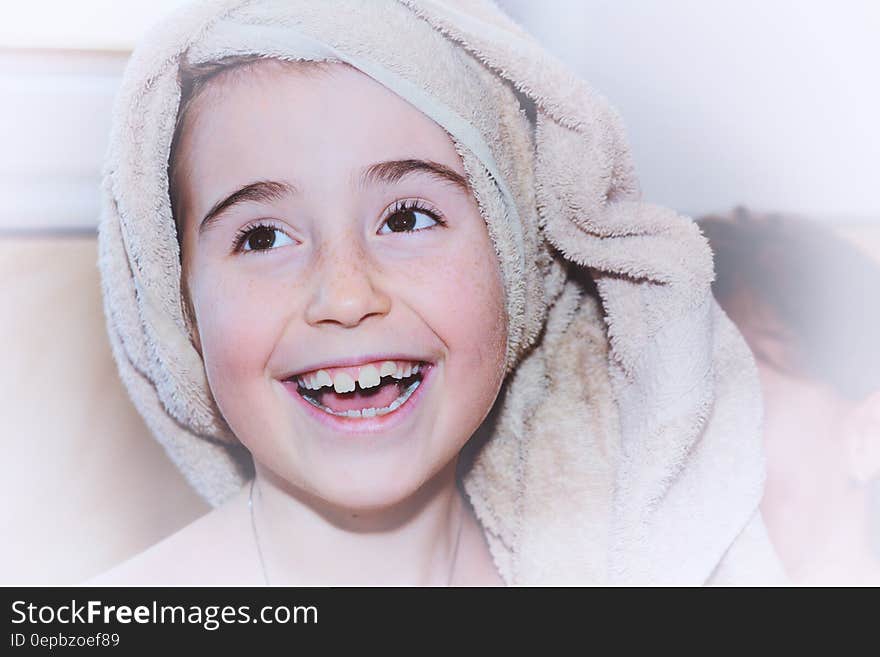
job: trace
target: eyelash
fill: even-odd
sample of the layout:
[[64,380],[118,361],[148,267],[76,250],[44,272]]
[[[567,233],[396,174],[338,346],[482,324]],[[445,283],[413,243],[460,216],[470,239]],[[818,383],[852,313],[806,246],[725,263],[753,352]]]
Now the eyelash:
[[[429,216],[441,227],[447,225],[441,213],[432,207],[427,205],[419,199],[406,199],[402,200],[398,200],[383,221],[383,225],[396,213],[409,210],[417,210]],[[408,229],[400,232],[419,232],[436,227],[432,226],[428,228],[417,229]]]
[[[448,224],[443,218],[441,213],[418,199],[398,200],[387,214],[382,225],[397,213],[409,210],[416,210],[429,216],[436,224],[427,228],[405,230],[396,232],[409,233],[429,230],[438,226],[444,227]],[[243,246],[252,233],[262,228],[285,232],[271,223],[262,220],[256,223],[245,226],[236,233],[233,242],[233,253],[249,253],[243,250]],[[267,249],[259,249],[248,251],[252,253],[266,253],[275,250],[271,248]]]
[[[247,225],[238,230],[233,241],[233,252],[245,254],[243,247],[250,235],[260,229],[269,229],[284,232],[284,231],[271,223],[261,220],[254,224]],[[249,251],[252,253],[258,253],[269,252],[275,249],[259,249]]]

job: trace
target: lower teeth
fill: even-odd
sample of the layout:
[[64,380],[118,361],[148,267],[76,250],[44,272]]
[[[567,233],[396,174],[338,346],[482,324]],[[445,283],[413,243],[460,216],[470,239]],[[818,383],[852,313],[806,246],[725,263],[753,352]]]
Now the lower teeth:
[[379,409],[373,408],[368,408],[360,410],[353,409],[342,412],[333,410],[321,404],[313,398],[305,395],[303,396],[308,402],[326,412],[333,415],[343,417],[351,417],[355,418],[381,416],[394,411],[406,402],[419,385],[422,379],[417,379],[406,388],[403,393],[388,406]]

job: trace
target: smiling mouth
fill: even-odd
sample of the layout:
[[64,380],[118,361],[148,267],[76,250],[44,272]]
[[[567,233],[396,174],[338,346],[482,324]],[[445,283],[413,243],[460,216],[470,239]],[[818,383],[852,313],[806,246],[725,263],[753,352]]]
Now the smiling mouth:
[[364,389],[356,382],[354,391],[339,394],[332,388],[324,388],[317,390],[307,388],[300,382],[297,386],[297,392],[308,402],[324,412],[337,417],[358,418],[366,418],[386,415],[395,411],[405,403],[420,385],[428,366],[423,365],[419,370],[407,377],[396,379],[390,376],[381,378],[379,385]]

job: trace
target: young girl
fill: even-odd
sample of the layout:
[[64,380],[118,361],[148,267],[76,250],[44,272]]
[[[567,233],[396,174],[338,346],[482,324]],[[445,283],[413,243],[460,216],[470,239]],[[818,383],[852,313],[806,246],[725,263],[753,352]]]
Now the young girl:
[[758,430],[760,412],[754,367],[744,343],[711,298],[711,255],[691,220],[641,202],[615,113],[488,2],[224,1],[184,9],[152,33],[134,55],[126,75],[107,159],[100,259],[110,337],[122,377],[135,403],[166,450],[215,510],[99,580],[103,583],[440,585],[767,582],[779,574],[757,510],[763,476]]

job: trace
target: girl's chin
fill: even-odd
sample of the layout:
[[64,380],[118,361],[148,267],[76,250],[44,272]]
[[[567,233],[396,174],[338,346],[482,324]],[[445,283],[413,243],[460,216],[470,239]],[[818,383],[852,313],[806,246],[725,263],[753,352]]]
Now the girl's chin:
[[[322,467],[314,467],[304,476],[286,476],[276,473],[272,475],[274,487],[278,487],[307,505],[335,512],[365,513],[386,510],[406,504],[418,496],[426,479],[419,477],[411,464],[403,469],[398,463],[381,468],[373,468],[366,472],[361,467],[357,477],[352,477],[350,473],[354,468],[341,468],[335,463]],[[409,475],[405,480],[399,475],[404,471]],[[425,468],[425,475],[429,476],[430,468]]]
[[332,507],[355,514],[365,514],[386,511],[403,506],[410,502],[415,500],[419,487],[415,485],[411,487],[397,487],[391,488],[378,482],[371,487],[367,481],[364,486],[355,488],[347,487],[342,489],[338,488],[321,490],[321,498]]
[[286,487],[297,497],[297,492],[302,494],[301,501],[312,506],[326,507],[328,511],[364,514],[401,508],[423,503],[434,494],[449,485],[454,485],[454,479],[447,475],[454,470],[455,464],[445,454],[438,457],[437,462],[418,461],[410,454],[409,458],[388,460],[382,463],[373,463],[369,467],[353,462],[343,465],[336,461],[328,463],[314,463],[308,472],[296,477],[297,484],[291,481]]

